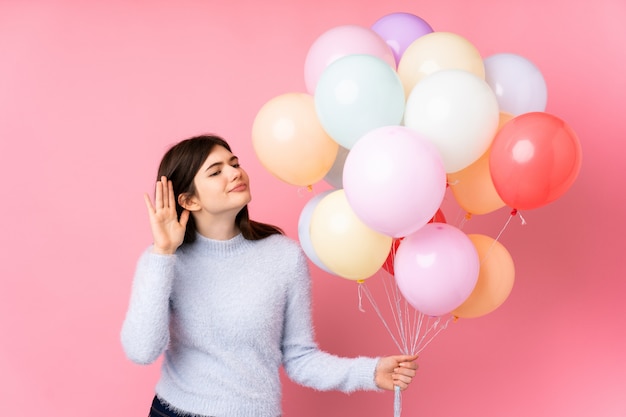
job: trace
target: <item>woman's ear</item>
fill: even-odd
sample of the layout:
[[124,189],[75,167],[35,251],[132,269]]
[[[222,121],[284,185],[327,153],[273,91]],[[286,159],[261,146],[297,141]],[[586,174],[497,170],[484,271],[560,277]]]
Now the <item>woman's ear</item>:
[[196,195],[183,194],[179,194],[178,198],[177,198],[179,205],[190,212],[199,210],[201,206],[200,205],[195,196]]

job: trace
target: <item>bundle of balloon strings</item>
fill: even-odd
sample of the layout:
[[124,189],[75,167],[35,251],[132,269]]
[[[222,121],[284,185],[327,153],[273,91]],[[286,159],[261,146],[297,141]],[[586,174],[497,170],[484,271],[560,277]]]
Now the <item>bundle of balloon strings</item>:
[[[360,311],[365,312],[362,303],[363,295],[365,296],[388,332],[397,348],[404,354],[411,355],[417,355],[423,351],[441,331],[445,330],[454,317],[436,317],[428,316],[410,306],[401,294],[392,275],[381,271],[381,280],[388,303],[388,311],[382,311],[365,281],[359,281],[358,291]],[[396,386],[394,390],[394,417],[400,417],[402,409],[402,395],[400,387]],[[385,315],[390,315],[393,326],[386,320]]]

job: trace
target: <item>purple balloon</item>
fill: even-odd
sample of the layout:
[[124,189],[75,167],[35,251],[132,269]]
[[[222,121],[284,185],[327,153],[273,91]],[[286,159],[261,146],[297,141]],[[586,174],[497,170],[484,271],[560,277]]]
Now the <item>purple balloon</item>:
[[531,112],[544,112],[547,104],[547,86],[544,78],[537,66],[525,57],[511,53],[498,53],[484,59],[485,73],[485,80],[495,93],[501,111],[507,112],[515,116]]
[[372,25],[371,29],[384,39],[393,51],[394,57],[397,65],[408,46],[418,38],[433,31],[432,27],[423,19],[413,14],[402,12],[397,12],[386,15],[379,19]]

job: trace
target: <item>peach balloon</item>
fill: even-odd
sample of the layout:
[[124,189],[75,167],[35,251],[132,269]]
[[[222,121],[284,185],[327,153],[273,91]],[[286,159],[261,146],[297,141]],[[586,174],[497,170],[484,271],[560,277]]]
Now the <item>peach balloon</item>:
[[336,158],[339,146],[333,139],[328,136],[317,118],[313,96],[303,93],[286,93],[270,100],[264,104],[257,114],[252,127],[252,141],[254,149],[262,165],[272,174],[283,181],[292,185],[303,186],[309,186],[323,179],[330,170]]
[[392,244],[392,238],[377,232],[365,225],[354,213],[349,204],[343,189],[339,189],[331,192],[318,202],[312,214],[310,222],[310,240],[317,256],[325,266],[338,276],[352,280],[361,280],[371,277],[382,267],[386,260]]
[[468,236],[476,248],[480,261],[480,267],[478,279],[475,288],[467,299],[450,314],[462,318],[476,318],[487,314],[498,308],[509,296],[513,288],[515,271],[512,257],[506,248],[499,242],[489,236],[478,234],[469,234]]
[[[489,165],[489,160],[490,150],[488,149],[479,159],[467,167],[459,171],[447,175],[449,185],[452,193],[461,208],[471,214],[486,214],[497,210],[505,205],[496,190],[492,180]],[[500,112],[498,132],[504,124],[513,118],[513,115],[505,112]]]
[[449,32],[432,32],[418,38],[409,45],[402,56],[398,65],[397,72],[403,84],[407,98],[414,86],[423,78],[437,71],[444,69],[455,69],[464,70],[472,73],[484,80],[485,76],[485,69],[483,60],[477,48],[465,38],[457,34]]

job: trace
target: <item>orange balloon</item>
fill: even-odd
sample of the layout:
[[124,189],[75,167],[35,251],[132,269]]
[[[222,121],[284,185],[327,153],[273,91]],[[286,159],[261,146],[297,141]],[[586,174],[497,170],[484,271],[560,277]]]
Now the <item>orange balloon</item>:
[[327,135],[317,117],[314,100],[311,95],[303,93],[286,93],[270,100],[264,104],[257,114],[252,127],[252,139],[253,147],[262,165],[272,174],[281,180],[289,184],[299,186],[309,186],[323,179],[332,167],[338,153],[339,145]]
[[[467,213],[476,214],[486,214],[494,211],[506,205],[497,192],[492,180],[490,170],[489,163],[490,149],[488,149],[479,159],[467,167],[459,171],[447,175],[448,182],[452,193],[458,203]],[[513,118],[513,115],[504,112],[500,112],[498,131],[510,120]]]
[[414,86],[423,78],[439,70],[452,69],[465,70],[485,80],[485,69],[483,60],[477,48],[465,38],[457,34],[449,32],[433,32],[419,37],[409,45],[403,54],[398,65],[397,72],[403,84],[406,98],[408,97]]
[[371,229],[360,220],[353,211],[348,202],[343,189],[338,189],[330,193],[319,201],[312,214],[310,222],[310,239],[315,252],[323,264],[336,275],[351,280],[363,280],[372,276],[381,268],[387,257],[392,245],[392,238]]
[[480,268],[477,283],[473,291],[465,301],[450,314],[462,318],[473,318],[485,315],[495,310],[508,298],[513,288],[515,271],[512,257],[506,248],[499,242],[489,236],[478,234],[470,234],[468,236],[476,248],[480,259]]

